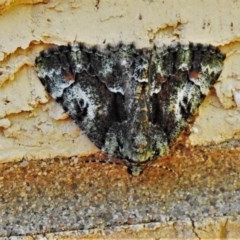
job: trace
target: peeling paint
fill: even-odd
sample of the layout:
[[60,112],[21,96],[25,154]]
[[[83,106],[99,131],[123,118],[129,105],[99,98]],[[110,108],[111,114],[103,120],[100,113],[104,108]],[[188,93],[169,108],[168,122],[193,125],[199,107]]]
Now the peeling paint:
[[0,15],[9,10],[9,9],[18,5],[32,5],[42,3],[47,3],[51,0],[4,0],[0,2]]
[[[177,40],[183,43],[191,41],[204,43],[219,46],[227,56],[222,74],[218,82],[214,85],[215,91],[206,100],[201,108],[189,139],[190,144],[204,144],[217,143],[239,136],[239,100],[238,93],[240,89],[240,35],[240,25],[239,14],[240,2],[232,0],[227,3],[223,1],[200,1],[190,5],[187,0],[176,1],[172,0],[168,1],[116,1],[84,0],[80,1],[40,0],[5,0],[0,3],[0,85],[0,99],[3,104],[0,107],[0,113],[1,119],[9,119],[12,125],[8,126],[7,122],[3,123],[2,131],[13,127],[17,122],[11,120],[11,116],[16,114],[20,120],[26,114],[36,114],[35,110],[43,103],[44,111],[43,126],[51,119],[58,127],[58,122],[71,122],[65,113],[61,112],[57,107],[53,106],[49,97],[37,80],[33,67],[33,60],[38,52],[49,45],[67,44],[68,42],[81,41],[90,45],[97,44],[104,46],[109,43],[117,44],[121,41],[126,43],[135,42],[137,47],[147,47],[154,43],[158,45],[168,44]],[[17,135],[14,141],[3,135],[0,138],[0,145],[10,153],[17,146],[26,144],[30,150],[32,145],[28,141],[28,135],[20,139]],[[70,142],[74,141],[75,145],[71,143],[66,151],[70,154],[78,152],[82,153],[86,149],[90,149],[74,138],[68,138]],[[56,139],[64,139],[60,129],[55,135],[45,132],[46,136],[51,143]],[[34,122],[26,120],[27,128],[38,131],[42,130],[31,126]],[[51,154],[51,149],[46,147],[41,151],[47,154]],[[61,142],[56,142],[56,149],[61,146]],[[0,159],[4,158],[5,153],[1,152]],[[64,129],[64,123],[59,125]],[[11,157],[17,153],[13,151]]]
[[0,127],[3,128],[7,128],[11,126],[11,123],[9,119],[7,118],[3,118],[1,119],[0,120]]
[[182,24],[186,24],[186,22],[181,22],[181,20],[177,20],[176,22],[165,24],[162,26],[161,26],[155,30],[151,29],[148,30],[148,37],[150,42],[152,43],[157,37],[161,36],[161,38],[165,36],[167,36],[169,39],[170,37],[174,40],[176,40],[180,38],[180,31]]

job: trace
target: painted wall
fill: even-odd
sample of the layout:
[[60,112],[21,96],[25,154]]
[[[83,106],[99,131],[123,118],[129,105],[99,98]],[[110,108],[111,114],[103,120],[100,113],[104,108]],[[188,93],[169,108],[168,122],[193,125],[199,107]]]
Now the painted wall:
[[87,154],[98,150],[68,117],[63,111],[46,93],[34,71],[34,60],[41,50],[48,47],[75,41],[83,42],[91,45],[98,44],[103,46],[109,43],[116,44],[121,41],[127,43],[133,42],[139,47],[147,47],[153,44],[161,45],[179,41],[184,43],[189,42],[196,42],[218,46],[226,55],[223,71],[212,92],[201,106],[196,120],[192,128],[189,144],[208,144],[217,143],[239,137],[240,133],[240,22],[239,14],[240,2],[233,0],[204,0],[200,1],[181,0],[177,1],[171,0],[81,0],[62,1],[58,0],[47,1],[35,0],[9,1],[0,1],[0,131],[0,161],[16,160],[25,157],[31,159],[45,158],[57,156],[68,156],[76,154]]

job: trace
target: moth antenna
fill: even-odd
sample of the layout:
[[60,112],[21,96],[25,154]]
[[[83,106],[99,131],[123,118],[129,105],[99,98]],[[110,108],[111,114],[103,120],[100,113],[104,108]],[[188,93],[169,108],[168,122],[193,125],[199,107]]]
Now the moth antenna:
[[168,171],[169,172],[173,173],[176,177],[179,177],[179,174],[173,169],[164,165],[161,165],[153,164],[148,167],[150,168],[160,168]]
[[[106,164],[117,165],[121,165],[125,166],[124,162],[122,161],[118,161],[114,159],[103,153],[99,153],[98,156],[95,156],[92,158],[83,159],[85,160],[82,162],[89,163],[95,163]],[[73,158],[74,158],[78,156],[74,156]],[[102,159],[103,158],[105,159]]]

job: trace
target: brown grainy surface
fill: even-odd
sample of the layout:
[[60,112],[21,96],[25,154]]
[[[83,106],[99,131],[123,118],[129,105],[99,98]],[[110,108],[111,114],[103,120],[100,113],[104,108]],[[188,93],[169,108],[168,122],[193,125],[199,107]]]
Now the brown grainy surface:
[[[25,161],[0,164],[0,237],[32,235],[24,239],[41,238],[45,237],[50,239],[59,238],[109,237],[121,238],[125,237],[140,238],[169,238],[178,237],[195,239],[204,238],[218,238],[222,237],[233,238],[239,235],[240,224],[239,220],[240,208],[240,145],[237,140],[227,143],[212,147],[186,149],[179,146],[166,157],[158,160],[144,170],[140,176],[135,177],[127,173],[126,167],[121,164],[116,165],[96,163],[85,163],[87,161],[106,159],[104,155],[96,155],[83,158],[77,157],[65,159],[51,159],[35,161]],[[158,165],[168,168],[152,167]]]

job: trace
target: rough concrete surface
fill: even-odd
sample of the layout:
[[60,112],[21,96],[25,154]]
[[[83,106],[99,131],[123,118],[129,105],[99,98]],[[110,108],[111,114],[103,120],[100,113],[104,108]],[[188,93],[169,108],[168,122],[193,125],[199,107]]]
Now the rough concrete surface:
[[240,148],[239,142],[235,141],[216,147],[195,148],[181,150],[182,146],[179,144],[168,156],[149,165],[140,176],[136,177],[129,174],[125,166],[120,164],[108,164],[92,162],[106,160],[106,156],[101,154],[84,158],[74,157],[67,159],[60,158],[38,161],[30,161],[22,160],[22,162],[1,164],[0,193],[0,236],[4,237],[28,235],[33,238],[44,237],[52,239],[56,238],[75,237],[80,239],[85,237],[134,238],[144,237],[153,239],[166,238],[202,239],[207,238],[238,238],[240,226],[239,218],[240,208],[240,167],[239,160]]
[[154,44],[159,46],[171,44],[175,42],[186,43],[192,42],[206,44],[211,44],[219,48],[226,56],[222,73],[214,87],[216,92],[208,97],[200,109],[189,140],[194,145],[207,145],[213,142],[218,143],[239,137],[240,133],[239,94],[240,87],[239,52],[240,46],[239,42],[240,20],[239,16],[240,2],[233,0],[228,1],[210,0],[197,1],[185,0],[152,1],[144,0],[73,0],[69,1],[53,0],[49,1],[45,0],[5,0],[0,2],[0,103],[0,161],[15,161],[23,158],[34,159],[45,159],[57,156],[67,157],[77,154],[90,154],[97,150],[71,120],[60,110],[58,105],[48,96],[36,75],[34,68],[35,59],[41,50],[57,45],[71,43],[75,41],[91,45],[97,44],[103,47],[108,44],[129,43],[134,42],[137,47],[150,47]]

